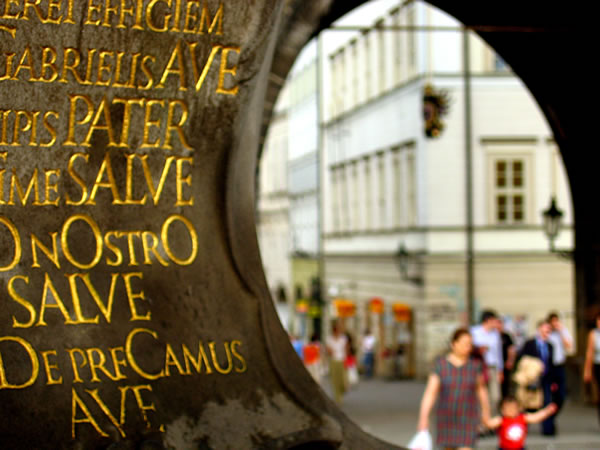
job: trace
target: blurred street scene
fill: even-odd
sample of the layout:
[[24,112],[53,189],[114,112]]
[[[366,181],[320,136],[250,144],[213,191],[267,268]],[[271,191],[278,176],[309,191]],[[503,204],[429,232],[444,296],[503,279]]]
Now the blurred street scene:
[[[592,405],[598,394],[593,379],[600,380],[600,324],[593,311],[576,314],[573,253],[573,215],[569,184],[558,146],[543,114],[531,93],[509,66],[485,41],[447,14],[423,1],[373,0],[349,13],[307,44],[285,80],[263,146],[258,171],[257,231],[265,272],[281,322],[310,373],[361,427],[391,442],[406,445],[417,429],[434,428],[433,402],[441,406],[450,422],[457,407],[473,412],[489,404],[489,428],[503,429],[510,419],[529,423],[528,448],[600,448],[598,417]],[[497,441],[475,418],[468,435],[479,435],[478,447],[497,448]],[[506,417],[501,398],[519,405],[514,415]],[[457,380],[466,386],[450,392]]]
[[[483,309],[495,309],[518,341],[522,341],[550,311],[558,311],[568,330],[575,330],[573,264],[567,255],[572,248],[572,216],[568,183],[560,156],[545,118],[526,87],[494,51],[475,34],[462,32],[458,21],[423,2],[380,0],[366,3],[309,43],[298,58],[280,95],[262,152],[259,169],[258,232],[264,268],[281,321],[287,330],[307,342],[313,332],[328,334],[330,320],[340,320],[356,339],[369,327],[376,336],[375,372],[387,376],[399,358],[404,377],[425,377],[431,360],[443,349],[452,330],[477,319]],[[545,216],[551,202],[559,209],[562,227],[546,230]],[[464,42],[469,50],[469,64],[465,66]]]

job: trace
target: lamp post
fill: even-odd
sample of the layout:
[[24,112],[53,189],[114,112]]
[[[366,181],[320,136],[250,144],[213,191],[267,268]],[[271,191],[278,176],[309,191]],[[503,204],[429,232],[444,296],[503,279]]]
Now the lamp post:
[[397,251],[395,257],[402,279],[406,280],[407,276],[408,254],[405,247],[403,243],[400,243]]
[[556,199],[553,195],[549,208],[543,212],[544,230],[549,240],[550,247],[550,251],[554,253],[556,252],[554,245],[554,242],[560,230],[561,221],[563,216],[562,210],[558,209],[556,205]]
[[423,283],[423,279],[419,276],[409,276],[408,271],[408,267],[412,260],[416,259],[416,255],[408,252],[405,247],[403,242],[401,242],[394,256],[400,272],[402,280],[410,282],[420,286]]

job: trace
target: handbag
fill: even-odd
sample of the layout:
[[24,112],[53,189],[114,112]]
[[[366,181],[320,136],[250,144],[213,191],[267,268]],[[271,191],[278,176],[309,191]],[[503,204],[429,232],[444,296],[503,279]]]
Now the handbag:
[[356,366],[352,366],[347,369],[348,381],[349,386],[353,386],[357,384],[359,381],[359,376],[358,371]]

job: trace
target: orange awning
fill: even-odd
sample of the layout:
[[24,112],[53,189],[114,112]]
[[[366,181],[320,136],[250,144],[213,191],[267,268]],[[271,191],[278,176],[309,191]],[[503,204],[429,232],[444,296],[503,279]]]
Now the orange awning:
[[384,302],[382,298],[380,297],[374,297],[370,299],[369,304],[369,309],[372,313],[379,314],[383,313],[384,307]]
[[355,302],[348,299],[344,299],[338,298],[333,300],[333,304],[336,309],[338,317],[351,317],[355,315],[356,309]]
[[395,320],[398,322],[406,322],[410,321],[411,315],[411,307],[405,304],[397,302],[392,305],[392,308]]
[[307,313],[309,309],[309,301],[306,299],[301,299],[296,302],[296,312],[303,314],[303,313]]

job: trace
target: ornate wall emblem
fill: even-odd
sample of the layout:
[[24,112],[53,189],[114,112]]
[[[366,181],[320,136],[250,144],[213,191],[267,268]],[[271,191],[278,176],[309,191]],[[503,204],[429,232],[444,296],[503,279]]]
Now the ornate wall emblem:
[[423,103],[423,109],[425,125],[425,134],[427,138],[438,138],[441,134],[445,127],[443,117],[446,116],[449,110],[449,93],[445,90],[437,90],[430,84],[426,84],[424,88]]

